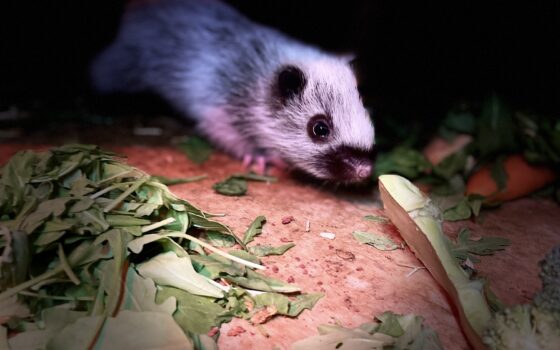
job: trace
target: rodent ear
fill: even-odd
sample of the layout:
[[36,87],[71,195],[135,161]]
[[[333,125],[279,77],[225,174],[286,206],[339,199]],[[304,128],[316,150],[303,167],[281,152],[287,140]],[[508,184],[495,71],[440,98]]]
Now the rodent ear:
[[353,52],[345,52],[338,55],[342,60],[351,65],[353,64],[353,63],[357,58],[357,54]]
[[291,66],[286,66],[281,69],[278,75],[277,81],[278,85],[278,90],[280,97],[284,100],[289,99],[300,94],[306,86],[307,80],[302,70],[295,66],[289,65]]

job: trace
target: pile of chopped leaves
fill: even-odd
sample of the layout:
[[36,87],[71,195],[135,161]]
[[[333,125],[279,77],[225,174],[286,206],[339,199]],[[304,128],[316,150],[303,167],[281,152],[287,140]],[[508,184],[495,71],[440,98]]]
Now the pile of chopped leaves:
[[2,169],[0,187],[0,348],[27,349],[101,348],[105,349],[144,348],[216,349],[217,327],[235,317],[244,318],[255,324],[262,323],[275,315],[296,316],[321,298],[322,294],[302,294],[300,288],[254,271],[263,268],[258,257],[273,254],[282,254],[294,244],[277,247],[247,246],[261,231],[266,218],[259,216],[240,239],[229,228],[213,219],[214,215],[204,212],[174,195],[158,179],[128,165],[117,155],[89,145],[68,145],[43,152],[25,151],[15,154]]

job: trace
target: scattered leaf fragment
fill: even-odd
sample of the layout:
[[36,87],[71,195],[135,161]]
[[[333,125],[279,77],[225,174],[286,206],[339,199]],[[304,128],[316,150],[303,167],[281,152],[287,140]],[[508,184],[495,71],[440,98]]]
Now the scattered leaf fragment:
[[261,234],[262,232],[263,226],[266,221],[265,217],[261,215],[262,216],[259,216],[254,220],[246,231],[242,239],[243,244],[247,244],[253,241],[256,236]]
[[374,247],[379,250],[386,251],[390,251],[398,249],[400,247],[394,241],[389,238],[373,233],[361,231],[354,231],[353,235],[356,240],[361,243],[370,245]]
[[384,223],[390,222],[389,221],[386,217],[374,215],[367,215],[363,217],[365,218],[363,219],[371,221],[375,222]]
[[510,245],[510,240],[500,237],[494,237],[488,236],[477,239],[471,238],[471,232],[466,228],[462,228],[458,234],[456,243],[452,245],[451,251],[456,258],[461,261],[469,260],[475,263],[481,261],[472,255],[492,255],[497,251],[503,250]]

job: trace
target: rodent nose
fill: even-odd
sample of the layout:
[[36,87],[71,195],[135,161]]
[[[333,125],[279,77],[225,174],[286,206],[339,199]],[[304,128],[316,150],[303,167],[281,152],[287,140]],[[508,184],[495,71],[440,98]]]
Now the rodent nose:
[[370,164],[359,164],[356,168],[356,174],[359,179],[364,179],[370,177],[372,173],[372,165]]

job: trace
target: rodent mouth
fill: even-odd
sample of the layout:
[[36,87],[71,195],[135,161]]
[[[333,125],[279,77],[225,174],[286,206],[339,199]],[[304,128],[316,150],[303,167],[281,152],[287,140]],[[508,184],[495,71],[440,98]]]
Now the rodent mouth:
[[373,166],[375,155],[375,151],[346,146],[339,146],[328,151],[316,157],[315,165],[318,171],[325,179],[343,182],[361,182],[371,177],[373,173]]

